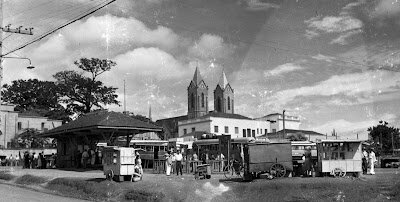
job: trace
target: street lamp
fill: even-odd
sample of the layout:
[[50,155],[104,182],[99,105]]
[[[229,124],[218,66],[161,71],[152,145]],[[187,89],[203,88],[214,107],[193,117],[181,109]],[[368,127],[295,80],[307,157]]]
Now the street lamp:
[[3,58],[18,59],[24,59],[29,61],[29,66],[27,66],[27,69],[33,69],[36,67],[32,66],[31,61],[29,58],[23,57],[17,57],[3,56],[4,57],[0,57]]

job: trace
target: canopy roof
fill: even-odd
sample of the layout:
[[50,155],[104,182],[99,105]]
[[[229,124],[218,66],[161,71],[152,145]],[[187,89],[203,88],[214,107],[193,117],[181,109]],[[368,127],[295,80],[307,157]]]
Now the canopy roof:
[[107,111],[103,110],[89,113],[73,121],[50,130],[44,133],[42,136],[52,136],[72,132],[76,132],[88,130],[99,129],[105,129],[130,130],[137,132],[135,133],[154,132],[161,132],[162,128],[153,124],[141,121],[137,119],[133,118],[128,115],[117,112]]

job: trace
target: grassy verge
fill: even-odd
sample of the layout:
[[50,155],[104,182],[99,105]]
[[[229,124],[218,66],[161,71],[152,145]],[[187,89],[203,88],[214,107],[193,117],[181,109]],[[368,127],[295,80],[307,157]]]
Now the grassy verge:
[[0,179],[3,180],[9,181],[14,179],[16,176],[13,175],[8,172],[4,171],[0,171]]
[[78,198],[92,200],[105,200],[110,199],[115,197],[121,193],[120,188],[117,183],[110,181],[103,181],[99,182],[93,181],[86,181],[82,179],[68,178],[58,178],[53,180],[48,183],[47,188],[48,189],[56,191],[65,196]]
[[47,180],[46,178],[42,177],[35,176],[27,174],[28,175],[24,175],[16,179],[15,183],[18,184],[27,185],[42,184],[46,182]]
[[157,202],[162,200],[165,196],[162,192],[150,192],[142,190],[129,190],[125,195],[125,200],[132,201],[153,201]]

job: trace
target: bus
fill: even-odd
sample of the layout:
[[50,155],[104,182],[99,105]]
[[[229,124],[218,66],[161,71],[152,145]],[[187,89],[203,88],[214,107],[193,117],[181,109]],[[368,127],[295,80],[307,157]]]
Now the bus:
[[168,141],[160,140],[131,140],[130,143],[130,147],[132,147],[136,149],[138,149],[138,151],[142,160],[142,164],[144,165],[144,168],[151,168],[154,160],[160,159],[164,159],[166,154],[168,150]]

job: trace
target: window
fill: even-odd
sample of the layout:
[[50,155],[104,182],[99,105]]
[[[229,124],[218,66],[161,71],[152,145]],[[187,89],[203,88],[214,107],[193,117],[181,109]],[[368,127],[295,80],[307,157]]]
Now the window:
[[184,129],[183,131],[184,135],[187,134],[187,129]]
[[218,126],[214,126],[214,132],[217,133],[218,133]]
[[239,128],[237,127],[235,127],[235,134],[238,134],[239,132]]
[[251,137],[251,129],[247,129],[247,137]]
[[193,93],[191,95],[191,108],[194,108],[195,106],[195,97]]
[[228,95],[228,102],[227,100],[228,106],[228,110],[230,110],[230,97]]
[[201,96],[201,106],[204,107],[204,102],[205,104],[204,99],[204,93],[202,93]]
[[41,130],[44,130],[45,123],[43,121],[41,124]]
[[252,137],[255,137],[255,130],[252,130]]
[[225,126],[225,133],[229,133],[229,127],[227,126]]
[[194,131],[195,133],[195,127],[194,127],[191,129],[193,133]]
[[246,137],[246,129],[243,129],[243,137]]
[[257,134],[259,134],[259,128],[257,128]]
[[269,133],[268,132],[268,129],[265,129],[265,134]]
[[222,110],[221,105],[221,98],[218,97],[217,100],[217,108],[216,106],[217,111],[221,112],[222,111],[221,108]]
[[18,122],[17,125],[18,130],[21,130],[22,128],[22,122]]

